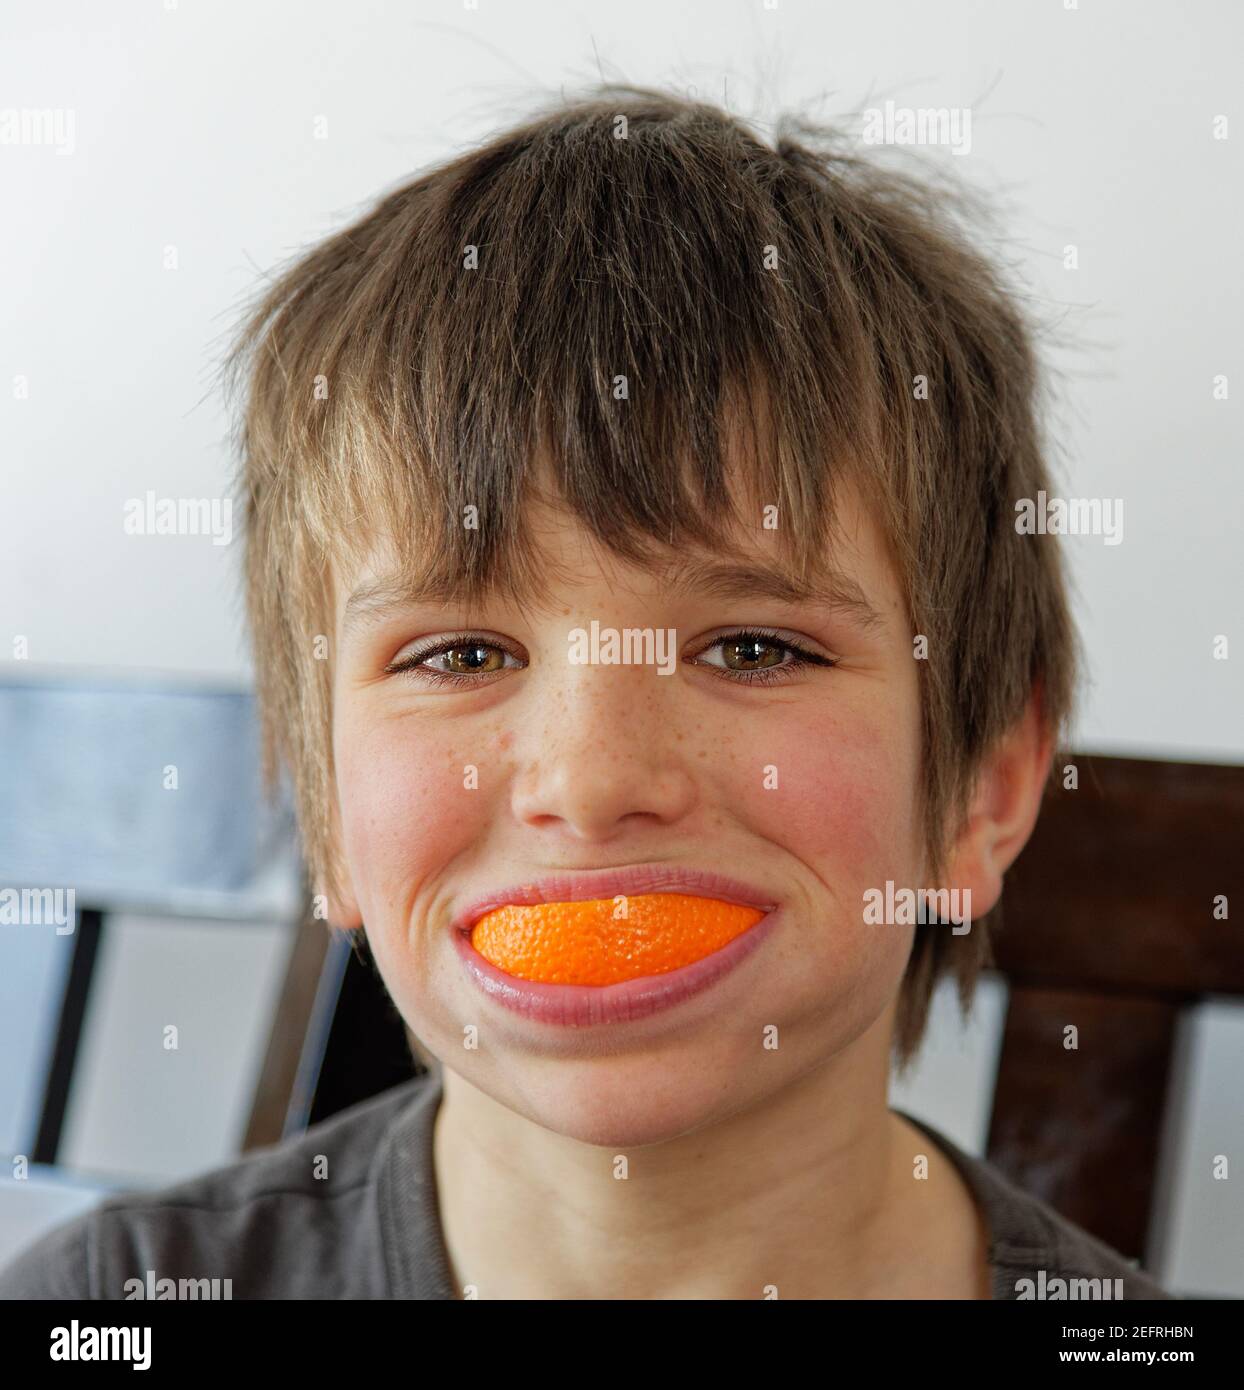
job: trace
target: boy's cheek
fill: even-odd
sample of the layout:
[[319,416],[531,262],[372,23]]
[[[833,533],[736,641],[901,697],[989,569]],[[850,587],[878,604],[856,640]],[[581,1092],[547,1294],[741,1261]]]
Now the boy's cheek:
[[773,836],[787,851],[832,879],[861,877],[870,881],[879,871],[912,872],[911,856],[918,856],[917,793],[918,761],[914,731],[906,731],[902,719],[861,718],[785,730],[766,761],[777,771],[778,788],[760,793],[759,806],[767,808]]
[[911,928],[865,922],[866,895],[893,880],[896,887],[919,888],[923,856],[917,807],[918,731],[906,710],[877,707],[878,711],[802,728],[792,723],[784,731],[771,759],[780,772],[778,790],[767,792],[763,822],[751,822],[781,854],[810,896],[798,891],[792,900],[800,918],[786,934],[785,967],[791,1000],[805,993],[831,1011],[841,1011],[847,998],[862,990],[861,1004],[883,998],[901,976],[911,944]]
[[[486,783],[485,764],[443,741],[415,740],[390,730],[382,734],[353,733],[342,736],[335,747],[337,786],[344,854],[365,917],[370,907],[374,927],[384,925],[376,916],[378,907],[389,913],[479,838]],[[479,789],[467,788],[469,764],[479,768]]]

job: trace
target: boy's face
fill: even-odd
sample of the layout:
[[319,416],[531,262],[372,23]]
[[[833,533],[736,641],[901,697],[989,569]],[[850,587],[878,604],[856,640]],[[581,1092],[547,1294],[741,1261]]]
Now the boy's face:
[[[532,513],[531,541],[548,559],[548,601],[535,610],[496,601],[477,610],[406,604],[346,617],[350,592],[393,576],[382,560],[349,577],[339,593],[333,734],[341,853],[349,883],[332,916],[343,925],[363,924],[384,982],[413,1032],[444,1064],[496,1099],[549,1129],[597,1144],[652,1142],[686,1132],[756,1103],[822,1063],[841,1066],[871,1090],[886,1073],[892,1008],[909,954],[913,927],[865,924],[866,890],[926,886],[918,797],[920,730],[917,669],[898,581],[875,523],[845,486],[837,499],[843,539],[833,563],[876,611],[872,626],[855,611],[759,597],[723,598],[702,587],[672,595],[656,573],[605,559],[566,515],[542,506]],[[733,971],[706,992],[640,1020],[576,1029],[531,1021],[486,997],[460,962],[449,923],[464,904],[497,888],[554,873],[641,863],[718,871],[762,888],[782,907],[769,936]],[[595,621],[603,628],[675,629],[676,670],[662,675],[651,665],[571,664],[568,634]],[[455,684],[384,668],[460,632],[459,652],[486,644],[484,672]],[[747,683],[756,652],[719,640],[752,626],[779,634],[760,655],[785,666],[772,683]],[[837,663],[792,668],[787,640]],[[774,558],[743,542],[716,561],[764,563]],[[425,659],[423,671],[467,671],[470,659]],[[473,1024],[478,1045],[463,1046]]]

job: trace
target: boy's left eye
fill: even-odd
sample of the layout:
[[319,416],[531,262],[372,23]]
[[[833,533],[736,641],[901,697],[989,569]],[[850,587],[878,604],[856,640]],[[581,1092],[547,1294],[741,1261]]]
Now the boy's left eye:
[[[778,634],[756,629],[741,629],[715,638],[689,661],[721,671],[725,677],[741,684],[772,684],[801,668],[813,665],[830,668],[838,663]],[[444,638],[415,650],[384,667],[386,674],[408,673],[438,684],[472,685],[501,670],[520,668],[527,663],[507,647],[494,639],[467,633]],[[723,662],[701,661],[703,653],[722,647]],[[424,663],[443,660],[447,666],[438,669]],[[509,657],[515,665],[507,668],[505,658]],[[793,659],[781,659],[785,652]]]
[[[701,652],[709,651],[716,647],[723,648],[724,663],[706,662],[709,666],[725,671],[731,679],[744,684],[766,684],[785,679],[787,674],[808,666],[834,667],[836,662],[777,634],[753,629],[745,629],[715,638]],[[793,658],[787,662],[780,659],[780,652],[789,652]],[[779,653],[778,660],[769,660],[768,655]],[[739,663],[738,667],[730,665],[731,661]]]

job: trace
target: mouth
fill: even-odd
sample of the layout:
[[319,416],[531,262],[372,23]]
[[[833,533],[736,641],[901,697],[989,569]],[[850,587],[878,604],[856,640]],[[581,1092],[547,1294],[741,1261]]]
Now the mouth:
[[778,905],[768,892],[727,876],[667,865],[639,865],[548,877],[499,890],[468,904],[454,917],[454,945],[467,972],[482,991],[504,1007],[539,1021],[579,1027],[632,1020],[674,1005],[711,987],[748,957],[772,931]]

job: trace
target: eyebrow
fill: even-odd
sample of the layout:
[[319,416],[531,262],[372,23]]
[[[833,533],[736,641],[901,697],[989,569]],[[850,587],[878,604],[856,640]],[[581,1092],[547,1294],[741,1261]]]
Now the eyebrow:
[[[670,596],[701,594],[732,600],[763,598],[794,605],[808,605],[849,618],[866,633],[884,627],[884,619],[855,580],[837,570],[829,569],[812,581],[803,582],[770,565],[696,559],[678,561],[660,573],[661,586]],[[393,611],[422,604],[449,604],[459,597],[456,587],[441,580],[402,576],[359,586],[348,599],[343,614],[343,629],[381,618]]]
[[814,580],[803,582],[769,565],[693,559],[681,561],[663,576],[666,589],[674,595],[696,592],[731,600],[762,597],[794,605],[804,604],[852,618],[865,632],[885,626],[882,614],[869,602],[859,583],[840,571],[830,569]]

